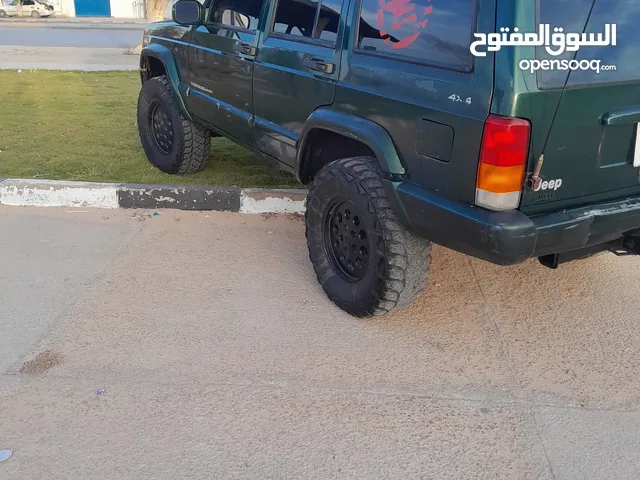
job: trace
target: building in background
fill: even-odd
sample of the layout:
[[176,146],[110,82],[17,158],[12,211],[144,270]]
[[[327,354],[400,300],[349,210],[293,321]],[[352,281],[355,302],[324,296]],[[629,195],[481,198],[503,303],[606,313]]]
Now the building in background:
[[53,5],[57,16],[73,16],[105,17],[128,18],[145,18],[145,13],[146,0],[45,0],[49,3]]
[[[39,1],[53,5],[56,16],[81,17],[103,17],[126,18],[137,18],[144,19],[147,5],[147,0],[41,0]],[[172,6],[178,0],[169,0],[169,1],[164,13],[164,18],[171,18]],[[9,4],[15,0],[0,0],[0,5]]]

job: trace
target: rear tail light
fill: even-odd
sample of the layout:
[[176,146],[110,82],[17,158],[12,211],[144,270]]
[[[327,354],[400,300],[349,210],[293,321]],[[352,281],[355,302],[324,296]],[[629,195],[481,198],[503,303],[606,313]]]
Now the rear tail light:
[[490,115],[486,121],[483,134],[476,186],[476,205],[495,211],[515,209],[519,206],[523,185],[528,154],[531,125],[528,120]]

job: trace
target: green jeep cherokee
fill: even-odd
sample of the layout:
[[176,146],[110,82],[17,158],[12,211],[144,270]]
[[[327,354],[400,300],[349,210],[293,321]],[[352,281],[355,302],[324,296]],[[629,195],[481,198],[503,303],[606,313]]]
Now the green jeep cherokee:
[[150,24],[144,34],[141,67],[142,88],[137,109],[140,138],[149,160],[164,172],[179,174],[198,172],[208,159],[211,136],[224,135],[289,171],[308,187],[306,233],[310,259],[324,291],[340,308],[358,317],[382,314],[411,301],[425,285],[432,242],[501,265],[515,264],[536,256],[548,267],[604,251],[640,253],[640,35],[640,3],[633,0],[272,0],[180,0],[173,6],[173,20]]

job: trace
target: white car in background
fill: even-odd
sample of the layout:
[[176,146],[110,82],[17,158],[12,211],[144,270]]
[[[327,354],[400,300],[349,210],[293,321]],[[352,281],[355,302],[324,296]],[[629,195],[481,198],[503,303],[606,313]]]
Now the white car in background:
[[[44,17],[55,16],[54,7],[42,1],[36,0],[22,0],[22,16],[30,16],[35,18]],[[0,5],[0,17],[17,16],[18,12],[17,0],[14,0],[8,3]]]
[[0,4],[0,17],[8,17],[17,16],[18,14],[18,10],[17,5],[15,1],[12,1],[14,2],[4,4]]

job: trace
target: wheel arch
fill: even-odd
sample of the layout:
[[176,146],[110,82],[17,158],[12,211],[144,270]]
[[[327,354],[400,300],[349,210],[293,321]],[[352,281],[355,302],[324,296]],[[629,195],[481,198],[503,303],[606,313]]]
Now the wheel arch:
[[[320,168],[333,159],[355,156],[372,156],[377,159],[383,172],[388,175],[393,177],[405,175],[405,171],[397,151],[389,134],[382,126],[370,120],[346,113],[334,111],[328,108],[321,108],[314,111],[307,120],[302,130],[297,151],[295,168],[296,176],[301,183],[308,184]],[[330,154],[318,160],[312,154],[318,135],[341,137],[342,142],[340,147],[345,150],[345,154],[338,156]]]
[[171,51],[167,47],[160,44],[150,44],[143,48],[140,55],[140,72],[142,85],[151,78],[162,75],[166,75],[170,83],[175,99],[186,118],[193,120],[187,109],[180,91],[180,77],[174,56]]

